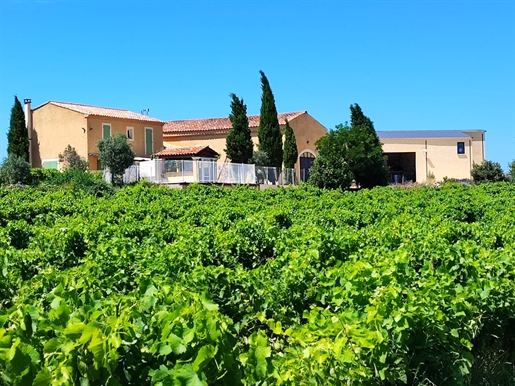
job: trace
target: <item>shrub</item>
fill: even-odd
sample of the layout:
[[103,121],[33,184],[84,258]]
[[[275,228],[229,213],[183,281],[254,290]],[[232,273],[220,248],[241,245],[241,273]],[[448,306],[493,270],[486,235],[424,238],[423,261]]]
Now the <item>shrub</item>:
[[5,159],[0,169],[0,184],[4,185],[21,184],[29,184],[31,181],[31,165],[21,157],[14,155],[9,155],[9,157]]
[[34,187],[42,183],[47,182],[53,178],[58,174],[60,174],[59,170],[53,169],[32,168],[30,173],[31,175],[31,183]]
[[61,186],[76,190],[82,190],[99,197],[113,193],[113,187],[105,181],[100,173],[85,172],[72,169],[60,173],[55,174],[51,179],[46,182],[46,185],[51,186]]
[[59,154],[59,158],[63,163],[63,170],[67,170],[71,169],[81,171],[86,171],[89,167],[89,163],[78,155],[75,148],[70,145],[68,145],[62,154]]
[[479,184],[487,182],[498,182],[505,181],[506,178],[501,167],[499,163],[491,161],[486,160],[479,164],[474,164],[471,173],[472,178],[475,183]]

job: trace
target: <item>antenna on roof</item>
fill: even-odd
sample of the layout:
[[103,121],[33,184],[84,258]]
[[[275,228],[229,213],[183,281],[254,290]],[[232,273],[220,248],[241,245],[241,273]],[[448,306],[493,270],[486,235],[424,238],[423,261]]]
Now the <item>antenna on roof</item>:
[[145,109],[144,108],[141,112],[142,115],[144,115],[148,116],[149,112],[149,108]]

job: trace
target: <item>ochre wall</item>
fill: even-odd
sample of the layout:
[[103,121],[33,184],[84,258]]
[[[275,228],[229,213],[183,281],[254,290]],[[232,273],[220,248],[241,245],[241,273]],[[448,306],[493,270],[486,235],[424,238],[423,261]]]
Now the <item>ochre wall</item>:
[[[412,152],[416,153],[416,170],[417,182],[424,182],[426,178],[427,173],[433,173],[436,181],[441,181],[444,177],[462,179],[471,179],[470,171],[477,158],[479,161],[482,142],[467,138],[443,138],[439,139],[431,138],[427,139],[381,139],[383,146],[383,152],[388,153],[395,153]],[[465,142],[465,154],[457,154],[457,142]],[[427,141],[427,153],[423,151],[426,147],[425,141]],[[427,156],[427,172],[426,169],[426,154]]]
[[[133,151],[137,157],[149,157],[145,152],[145,127],[153,128],[154,154],[163,149],[163,139],[162,124],[154,122],[147,122],[123,120],[114,118],[104,118],[103,117],[88,117],[87,121],[88,127],[88,143],[89,153],[98,153],[97,143],[102,139],[102,131],[103,124],[111,124],[111,137],[120,134],[126,135],[127,127],[133,127],[134,137],[133,141],[126,141],[131,144]],[[96,170],[96,157],[90,157],[90,167]]]
[[[300,177],[300,155],[304,152],[308,151],[318,156],[315,145],[316,141],[327,134],[327,129],[311,116],[306,113],[297,117],[289,122],[295,134],[298,152],[298,159],[295,165],[296,175]],[[284,130],[283,126],[280,127]],[[284,136],[283,141],[284,143]]]
[[33,128],[31,148],[32,152],[32,162],[34,167],[42,167],[42,160],[52,159],[56,159],[65,149],[69,145],[75,148],[78,154],[82,157],[87,158],[87,124],[85,115],[50,104],[46,104],[34,110],[32,114],[33,124]]
[[163,142],[162,123],[124,120],[113,118],[104,118],[92,116],[88,117],[80,113],[48,103],[34,110],[32,114],[34,128],[32,137],[33,167],[42,167],[42,160],[58,158],[58,154],[63,152],[68,144],[74,147],[79,155],[89,161],[91,170],[97,170],[97,157],[89,154],[98,153],[97,143],[102,137],[102,124],[111,124],[111,135],[121,134],[126,135],[127,127],[134,127],[134,141],[128,141],[132,146],[134,152],[137,157],[149,157],[145,153],[145,127],[153,128],[154,153],[163,149]]

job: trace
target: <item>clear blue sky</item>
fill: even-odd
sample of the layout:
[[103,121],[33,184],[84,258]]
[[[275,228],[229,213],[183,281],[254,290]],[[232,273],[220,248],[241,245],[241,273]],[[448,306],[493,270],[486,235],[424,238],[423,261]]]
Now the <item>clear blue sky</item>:
[[228,116],[231,92],[245,99],[249,114],[259,114],[261,92],[259,70],[263,70],[270,81],[279,112],[306,110],[328,129],[349,120],[349,105],[356,102],[374,122],[376,130],[486,129],[486,156],[507,170],[507,163],[515,158],[515,0],[350,1],[224,0],[158,1],[0,0],[0,158],[6,157],[8,126],[15,93],[21,100],[31,98],[34,106],[53,100],[122,108],[138,112],[149,107],[151,117],[168,120]]

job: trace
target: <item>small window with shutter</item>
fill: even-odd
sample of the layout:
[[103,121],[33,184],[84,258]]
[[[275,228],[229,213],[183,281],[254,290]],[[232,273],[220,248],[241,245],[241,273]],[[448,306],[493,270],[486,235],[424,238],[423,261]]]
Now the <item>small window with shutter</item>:
[[103,128],[102,137],[104,139],[111,137],[111,124],[103,124],[102,127]]

